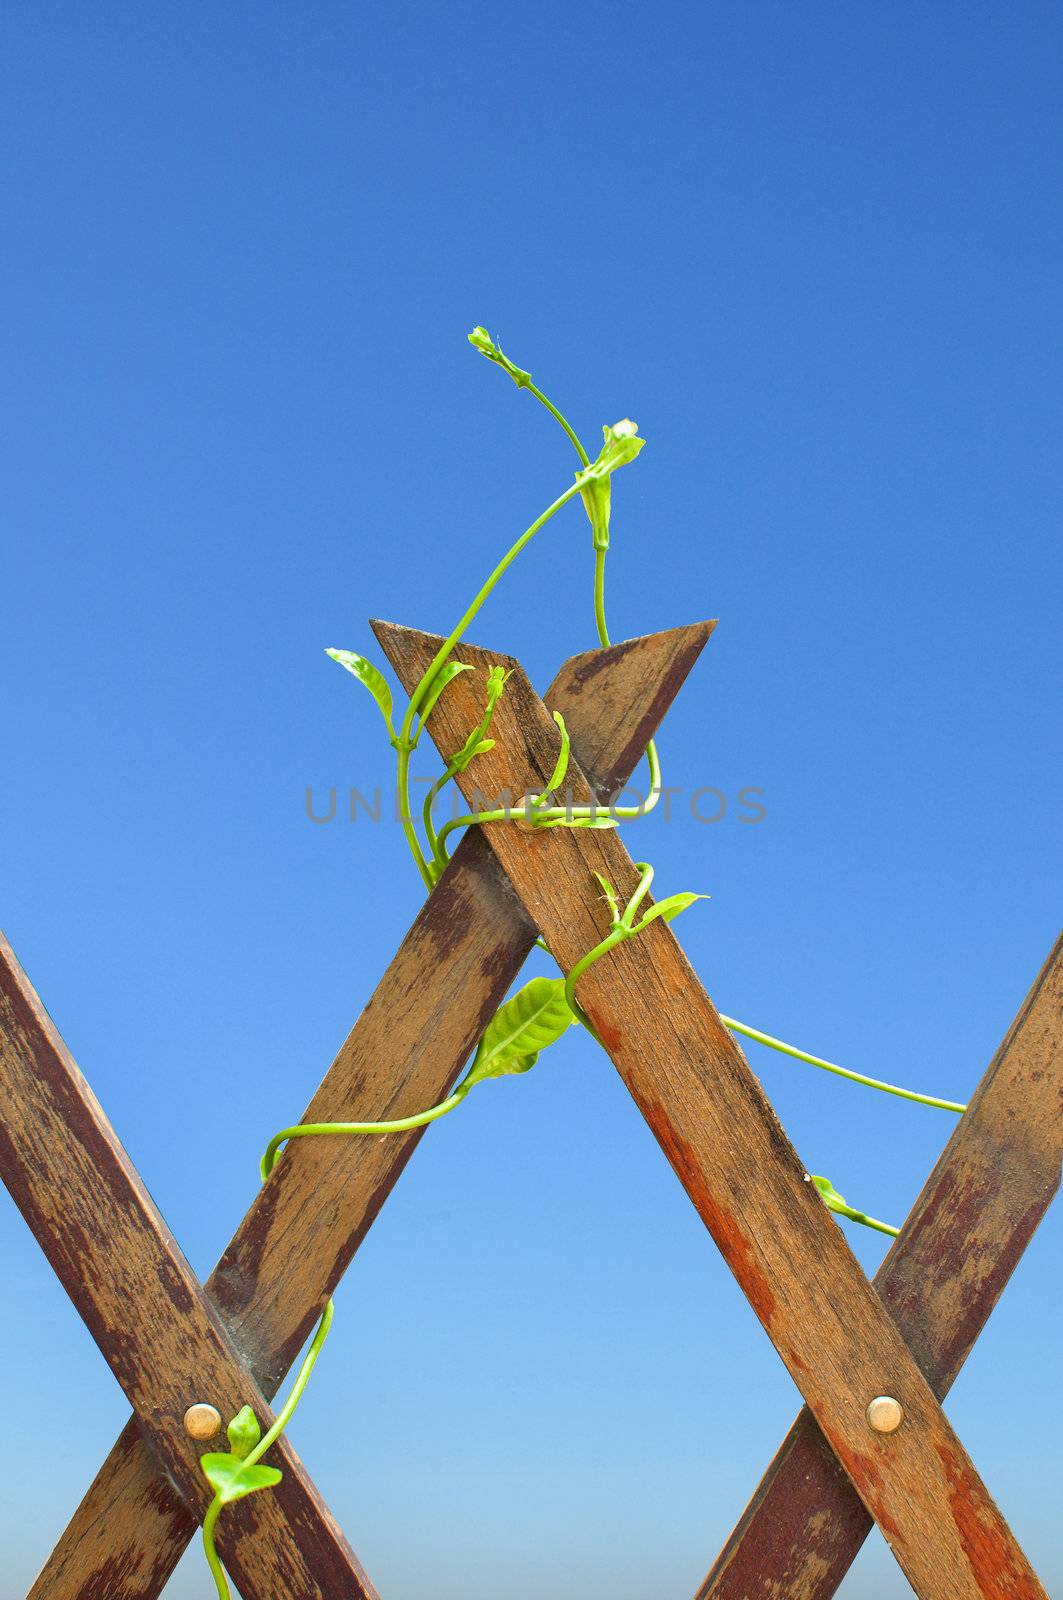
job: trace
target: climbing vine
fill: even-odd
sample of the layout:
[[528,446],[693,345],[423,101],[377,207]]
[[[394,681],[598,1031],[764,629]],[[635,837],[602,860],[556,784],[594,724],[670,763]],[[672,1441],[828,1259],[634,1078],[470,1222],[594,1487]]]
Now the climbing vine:
[[[395,757],[399,817],[410,854],[429,894],[447,867],[454,832],[474,824],[513,820],[509,807],[462,814],[436,829],[434,808],[445,788],[494,745],[489,732],[509,674],[497,666],[487,672],[481,718],[426,793],[418,826],[410,798],[410,765],[434,706],[457,676],[474,670],[454,656],[467,630],[515,559],[568,502],[579,496],[591,525],[594,558],[592,600],[596,636],[601,647],[611,644],[606,619],[605,576],[610,540],[613,474],[636,460],[645,443],[629,418],[603,428],[603,445],[593,461],[562,412],[481,326],[468,335],[471,345],[527,392],[559,423],[581,463],[571,482],[512,543],[471,600],[411,694],[397,726],[392,692],[380,669],[356,651],[329,648],[327,654],[368,689],[381,713]],[[415,1115],[389,1121],[299,1124],[283,1128],[270,1140],[259,1167],[266,1183],[286,1143],[299,1138],[399,1134],[427,1125],[456,1110],[475,1087],[489,1079],[530,1071],[541,1053],[576,1025],[595,1033],[574,992],[582,975],[614,947],[639,935],[654,919],[672,920],[704,896],[687,890],[672,894],[639,914],[654,875],[650,864],[639,863],[636,888],[622,907],[612,883],[595,875],[610,916],[610,931],[562,977],[534,977],[501,1005],[484,1030],[463,1077],[445,1100]],[[224,1505],[280,1482],[281,1472],[261,1460],[287,1427],[327,1337],[335,1309],[329,1299],[288,1396],[264,1435],[252,1408],[245,1405],[226,1427],[230,1451],[203,1454],[201,1467],[214,1493],[202,1526],[203,1548],[221,1600],[230,1600],[228,1582],[215,1546],[215,1530]],[[650,788],[646,800],[633,807],[559,804],[552,798],[565,781],[571,746],[563,718],[555,712],[561,747],[549,783],[520,810],[520,820],[534,828],[611,828],[652,811],[662,792],[661,765],[653,740],[644,752]],[[816,1057],[731,1017],[720,1016],[729,1029],[790,1057],[861,1084],[932,1107],[962,1114],[964,1105],[886,1083]],[[893,1237],[898,1230],[849,1205],[826,1177],[809,1175],[825,1205],[838,1215]]]

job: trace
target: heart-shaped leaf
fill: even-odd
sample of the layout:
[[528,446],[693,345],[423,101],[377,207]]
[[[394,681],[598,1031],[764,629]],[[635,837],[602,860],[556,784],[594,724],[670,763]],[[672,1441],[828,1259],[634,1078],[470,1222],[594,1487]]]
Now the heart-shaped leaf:
[[383,716],[389,731],[393,735],[392,716],[393,702],[390,688],[381,673],[370,661],[353,651],[334,649],[327,649],[326,654],[348,671],[370,691]]
[[227,1435],[233,1455],[242,1461],[261,1439],[261,1429],[254,1411],[249,1405],[245,1405],[233,1418],[227,1426]]
[[489,1024],[480,1042],[475,1059],[465,1080],[469,1087],[487,1078],[527,1071],[534,1065],[539,1053],[563,1034],[576,1018],[566,1000],[564,979],[534,978],[500,1007]]
[[259,1464],[248,1465],[240,1458],[229,1453],[213,1452],[201,1456],[200,1463],[205,1475],[223,1504],[228,1504],[258,1490],[273,1487],[282,1480],[282,1474],[279,1469]]

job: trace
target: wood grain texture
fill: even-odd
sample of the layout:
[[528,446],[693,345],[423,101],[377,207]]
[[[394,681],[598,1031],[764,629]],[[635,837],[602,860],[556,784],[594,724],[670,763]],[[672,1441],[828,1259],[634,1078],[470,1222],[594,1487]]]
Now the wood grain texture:
[[[859,1494],[921,1600],[1046,1600],[1045,1593],[882,1303],[814,1189],[762,1090],[663,920],[616,949],[582,977],[579,997],[618,1070]],[[626,898],[638,880],[634,866],[616,832],[557,829],[541,834],[511,822],[483,828],[531,918],[566,971],[605,934],[608,925],[593,874],[600,871]],[[524,791],[545,783],[558,749],[558,732],[515,662],[467,650],[462,658],[484,667],[497,659],[514,669],[492,724],[496,744],[461,779],[464,792]],[[455,747],[475,716],[476,702],[462,676],[441,700],[434,735],[444,753]],[[383,638],[390,659],[407,688],[417,681],[436,645],[405,634]],[[906,1410],[906,1423],[892,1436],[870,1431],[863,1412],[870,1398],[881,1393],[896,1395]],[[579,775],[569,769],[578,801]]]
[[[130,1401],[156,1456],[193,1514],[202,1515],[213,1493],[199,1469],[199,1448],[183,1433],[182,1414],[193,1399],[209,1399],[229,1418],[245,1404],[253,1405],[265,1429],[272,1419],[265,1398],[254,1386],[204,1292],[178,1249],[85,1081],[72,1060],[5,940],[0,937],[0,1171],[14,1199]],[[273,1458],[285,1476],[277,1489],[228,1508],[219,1525],[218,1545],[243,1595],[275,1594],[318,1600],[343,1595],[371,1600],[374,1592],[291,1448],[282,1439]],[[128,1577],[117,1570],[109,1590],[121,1595]],[[159,1511],[172,1520],[172,1503],[168,1493]]]
[[[537,934],[482,835],[472,829],[414,923],[301,1120],[321,1121],[393,1117],[422,1109],[446,1095],[489,1016],[505,996]],[[262,1389],[271,1397],[422,1135],[421,1130],[408,1135],[346,1140],[301,1140],[291,1146],[256,1199],[206,1286]],[[168,1489],[131,1419],[42,1572],[30,1600],[133,1600],[157,1596],[195,1530],[195,1523]],[[565,716],[581,759],[606,790],[627,777],[713,630],[707,622],[576,656],[562,668],[547,697]],[[135,1590],[108,1588],[115,1568],[137,1574]]]
[[[873,1283],[939,1398],[947,1393],[1059,1186],[1063,1147],[1063,937],[1052,950]],[[697,1595],[701,1600],[830,1600],[873,1525],[806,1407],[798,1417]]]

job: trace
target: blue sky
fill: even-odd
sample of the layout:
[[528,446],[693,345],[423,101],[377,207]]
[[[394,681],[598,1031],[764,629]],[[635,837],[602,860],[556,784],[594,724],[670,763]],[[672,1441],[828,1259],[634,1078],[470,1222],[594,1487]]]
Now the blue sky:
[[[446,628],[508,541],[572,479],[568,445],[546,417],[467,347],[467,328],[485,322],[586,435],[628,413],[650,442],[616,485],[609,605],[617,638],[710,615],[721,622],[660,740],[670,783],[721,788],[730,805],[719,824],[647,819],[632,847],[656,861],[660,885],[711,893],[681,924],[682,939],[721,1009],[863,1070],[962,1100],[982,1072],[1058,930],[1058,833],[1060,12],[1049,4],[535,6],[56,5],[9,7],[3,24],[5,521],[0,656],[7,691],[0,815],[1,922],[197,1270],[207,1271],[253,1192],[260,1147],[301,1110],[420,902],[396,829],[307,822],[305,789],[386,784],[391,769],[372,703],[321,654],[328,644],[370,650],[369,614]],[[793,1415],[794,1388],[603,1056],[572,1037],[527,1076],[487,1087],[426,1139],[356,1260],[293,1437],[385,1597],[636,1599],[692,1593]],[[0,1212],[8,1296],[0,1331],[8,1438],[28,1450],[4,1497],[5,1574],[22,1594],[127,1414],[121,1395],[5,1195]],[[949,1402],[949,1412],[1049,1588],[1063,1583],[1059,1527],[1059,1216],[1039,1233]],[[900,1221],[949,1132],[948,1116],[878,1097],[758,1051],[750,1058],[806,1162],[871,1212]],[[475,639],[517,653],[543,687],[560,659],[592,643],[590,531],[575,505],[542,533],[478,621]],[[887,1600],[910,1592],[877,1535],[840,1592],[848,1600]],[[764,822],[743,826],[733,799],[744,785],[764,790]],[[178,1600],[207,1592],[197,1555],[172,1582]],[[849,1232],[869,1270],[884,1241]]]

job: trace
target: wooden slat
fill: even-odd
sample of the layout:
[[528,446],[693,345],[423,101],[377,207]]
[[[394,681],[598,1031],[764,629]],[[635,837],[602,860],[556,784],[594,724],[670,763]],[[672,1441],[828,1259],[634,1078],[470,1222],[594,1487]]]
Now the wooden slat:
[[[1063,937],[1051,952],[873,1283],[939,1398],[946,1395],[1060,1184],[1063,1143]],[[704,1600],[830,1600],[870,1531],[872,1521],[838,1465],[807,1407],[803,1409],[697,1595]]]
[[[462,849],[416,920],[302,1119],[308,1121],[400,1118],[433,1104],[446,1093],[526,957],[537,935],[489,849],[473,836]],[[369,1139],[295,1141],[236,1233],[207,1286],[264,1385],[278,1384],[425,1130],[406,1135]],[[611,779],[618,761],[626,777],[642,746],[631,744],[631,724],[656,726],[707,639],[711,624],[661,633],[568,662],[551,692],[580,749],[587,748],[604,778]],[[473,692],[483,695],[482,677]]]
[[[184,1435],[183,1411],[196,1400],[208,1399],[228,1418],[250,1403],[266,1428],[272,1419],[265,1398],[252,1383],[239,1356],[6,942],[0,936],[0,1167],[5,1183],[132,1404],[157,1458],[191,1509],[201,1514],[212,1497],[197,1460],[203,1448]],[[371,1600],[375,1593],[287,1441],[280,1441],[273,1457],[285,1476],[276,1490],[227,1508],[217,1542],[241,1592],[249,1598],[268,1593],[307,1597],[359,1596]]]
[[[485,1022],[517,975],[536,933],[484,839],[473,829],[413,925],[301,1120],[325,1121],[400,1116],[426,1107],[446,1095]],[[299,1140],[281,1159],[269,1183],[256,1199],[206,1286],[265,1393],[272,1395],[422,1134],[375,1139]],[[138,1438],[135,1419],[127,1425],[31,1591],[31,1600],[71,1600],[96,1593],[97,1574],[132,1573],[129,1587],[101,1587],[99,1600],[146,1600],[158,1594],[196,1528]],[[708,622],[576,656],[563,667],[546,698],[564,713],[581,759],[606,789],[627,777],[713,630]],[[422,982],[441,962],[447,981],[437,988]]]
[[[613,951],[581,979],[579,996],[605,1047],[853,1483],[921,1600],[999,1600],[1002,1591],[1021,1600],[1045,1600],[1044,1592],[887,1312],[822,1203],[736,1043],[722,1024],[669,927],[658,918],[643,935]],[[608,931],[593,872],[603,873],[625,897],[636,884],[635,867],[615,832],[557,829],[541,834],[510,822],[484,826],[484,832],[562,968],[567,970]],[[543,706],[517,667],[495,714],[495,749],[479,758],[476,785],[487,792],[533,788],[547,780],[559,739]],[[434,736],[444,751],[453,748],[474,715],[475,699],[460,677],[442,700]],[[403,635],[383,639],[390,659],[407,687],[418,680],[436,644]],[[880,1393],[895,1395],[905,1407],[906,1423],[890,1437],[872,1433],[864,1417],[867,1402]],[[468,651],[464,659],[486,666],[494,657]],[[471,769],[460,781],[472,799]]]

